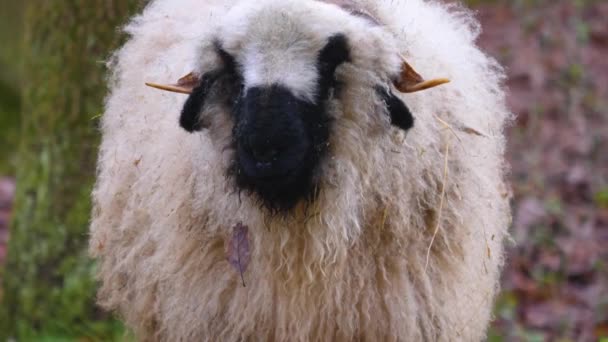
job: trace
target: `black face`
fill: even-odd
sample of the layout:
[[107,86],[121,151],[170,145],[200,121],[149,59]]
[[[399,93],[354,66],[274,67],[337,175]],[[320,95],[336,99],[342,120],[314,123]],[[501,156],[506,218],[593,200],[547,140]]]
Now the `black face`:
[[326,109],[326,103],[336,85],[335,70],[341,64],[348,61],[349,55],[345,36],[339,35],[331,38],[318,55],[317,65],[320,75],[317,87],[317,95],[313,102],[298,98],[288,89],[281,85],[276,84],[265,87],[250,88],[238,102],[234,110],[236,124],[233,134],[236,151],[236,156],[233,169],[239,187],[255,192],[267,207],[274,210],[288,210],[300,200],[311,196],[314,188],[314,174],[320,159],[325,152],[329,135],[329,116]]
[[232,168],[232,172],[240,188],[254,191],[266,206],[275,210],[289,209],[301,199],[309,196],[313,187],[313,178],[316,167],[325,149],[329,133],[329,119],[322,103],[311,103],[297,98],[287,89],[279,85],[273,85],[268,87],[256,87],[249,89],[235,109],[235,124],[233,135],[236,156]]
[[[315,174],[326,149],[330,132],[330,117],[327,112],[327,102],[333,96],[337,96],[335,72],[339,65],[349,61],[349,52],[346,38],[342,35],[335,35],[329,39],[325,47],[320,51],[316,62],[319,75],[315,100],[308,101],[297,97],[287,88],[278,84],[242,89],[242,79],[234,59],[218,47],[218,52],[223,61],[223,68],[204,75],[202,81],[185,103],[180,120],[180,125],[190,132],[205,128],[204,120],[200,120],[199,115],[204,107],[207,95],[212,94],[219,98],[225,98],[232,109],[234,124],[232,139],[235,156],[229,172],[234,178],[239,189],[250,191],[255,194],[264,206],[275,211],[287,211],[301,200],[311,199],[315,188]],[[382,92],[377,90],[387,105],[393,123],[404,129],[410,128],[413,120],[406,106],[391,93]],[[225,84],[229,90],[212,91],[215,83]]]

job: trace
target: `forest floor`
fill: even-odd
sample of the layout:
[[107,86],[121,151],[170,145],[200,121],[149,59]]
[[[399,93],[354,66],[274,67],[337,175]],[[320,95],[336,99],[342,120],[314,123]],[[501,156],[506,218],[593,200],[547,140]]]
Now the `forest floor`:
[[[510,138],[507,155],[511,165],[514,218],[511,230],[513,240],[508,249],[508,257],[502,283],[502,292],[496,304],[496,319],[490,332],[490,341],[608,341],[608,151],[608,21],[608,2],[596,1],[507,1],[477,6],[483,29],[479,44],[506,67],[509,105],[518,117],[508,132]],[[13,180],[0,178],[0,265],[6,253],[7,224],[14,188]]]
[[479,44],[507,68],[508,104],[518,117],[509,131],[508,159],[511,165],[514,217],[511,232],[514,242],[510,247],[494,324],[490,341],[608,341],[608,104],[608,2],[586,3],[582,1],[537,1],[526,5],[521,1],[481,6],[478,13],[483,29]]

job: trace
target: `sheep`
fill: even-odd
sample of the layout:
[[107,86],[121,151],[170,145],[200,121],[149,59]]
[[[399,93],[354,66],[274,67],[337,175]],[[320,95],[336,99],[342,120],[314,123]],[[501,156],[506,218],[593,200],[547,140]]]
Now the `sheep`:
[[[140,340],[203,341],[478,341],[484,339],[503,261],[503,245],[510,221],[509,198],[505,177],[503,129],[512,116],[505,106],[502,68],[474,44],[480,28],[470,12],[461,6],[434,1],[354,0],[154,0],[125,28],[132,38],[111,59],[112,78],[101,125],[102,136],[90,234],[90,254],[98,259],[99,305],[119,314]],[[143,83],[175,80],[188,75],[172,86],[150,85],[187,94],[173,94],[146,87]],[[426,91],[416,91],[447,82],[441,78],[424,82],[424,77],[447,76],[452,82]]]

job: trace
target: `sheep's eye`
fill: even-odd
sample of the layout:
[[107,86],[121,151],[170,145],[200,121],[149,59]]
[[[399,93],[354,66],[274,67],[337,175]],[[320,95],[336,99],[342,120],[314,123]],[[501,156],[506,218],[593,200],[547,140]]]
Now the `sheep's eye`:
[[350,53],[347,38],[342,34],[336,34],[328,39],[328,41],[323,49],[319,52],[318,59],[318,64],[320,75],[319,92],[322,96],[326,96],[331,88],[337,85],[337,81],[335,78],[335,72],[340,64],[350,61]]
[[336,34],[328,39],[328,41],[324,48],[320,51],[319,55],[320,71],[323,76],[329,78],[333,78],[333,75],[337,67],[341,64],[350,60],[350,54],[347,39],[343,34]]
[[232,73],[236,73],[237,69],[237,64],[235,58],[230,54],[222,48],[221,44],[218,42],[215,43],[216,50],[219,56],[222,61],[224,68],[225,71]]

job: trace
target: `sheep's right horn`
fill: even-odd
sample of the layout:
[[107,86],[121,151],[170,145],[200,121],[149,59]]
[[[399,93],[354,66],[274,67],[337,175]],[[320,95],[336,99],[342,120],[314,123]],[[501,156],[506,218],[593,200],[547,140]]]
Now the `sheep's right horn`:
[[144,83],[150,87],[166,91],[185,94],[191,94],[194,88],[200,84],[201,79],[199,75],[191,71],[190,73],[182,77],[178,80],[176,84],[168,85],[159,84],[148,82]]
[[450,82],[450,80],[446,78],[439,78],[425,81],[422,76],[417,73],[405,59],[406,58],[402,57],[403,62],[401,72],[400,79],[394,82],[395,87],[400,91],[404,93],[410,93],[419,91],[427,89],[441,85]]

